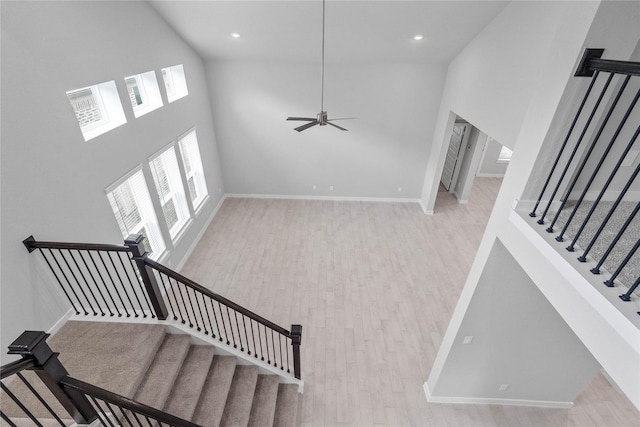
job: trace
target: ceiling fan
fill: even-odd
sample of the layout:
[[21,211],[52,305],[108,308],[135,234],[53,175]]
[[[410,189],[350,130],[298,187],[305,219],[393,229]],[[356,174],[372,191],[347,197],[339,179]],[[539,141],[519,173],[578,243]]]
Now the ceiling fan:
[[353,119],[355,118],[344,118],[328,119],[327,113],[324,109],[323,100],[324,102],[324,63],[325,41],[325,0],[323,0],[322,29],[322,45],[321,68],[321,107],[320,111],[315,118],[301,117],[289,117],[285,120],[292,121],[306,121],[310,122],[293,129],[300,132],[317,125],[323,126],[330,125],[343,131],[347,131],[348,130],[331,122],[333,121]]

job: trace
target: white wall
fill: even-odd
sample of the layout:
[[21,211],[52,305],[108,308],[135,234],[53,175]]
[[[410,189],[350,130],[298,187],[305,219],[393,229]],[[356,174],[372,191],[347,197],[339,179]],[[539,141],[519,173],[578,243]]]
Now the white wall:
[[299,133],[292,129],[305,123],[284,120],[289,116],[315,117],[320,109],[320,64],[247,62],[215,62],[207,64],[212,106],[227,193],[371,198],[419,198],[428,152],[444,81],[445,66],[430,66],[399,64],[327,65],[325,75],[325,108],[330,118],[358,116],[357,120],[335,122],[349,130],[344,132],[329,126],[312,128]]
[[504,176],[505,173],[508,166],[508,162],[498,162],[499,155],[503,146],[495,140],[490,138],[484,148],[484,152],[481,164],[477,172],[478,176]]
[[[636,2],[606,2],[599,3],[586,2],[537,3],[541,9],[556,8],[558,17],[551,20],[559,25],[549,27],[552,48],[539,57],[539,70],[529,83],[531,94],[530,101],[516,137],[514,153],[477,254],[437,356],[428,381],[428,388],[435,391],[446,365],[456,358],[452,354],[462,323],[472,324],[475,318],[467,311],[475,297],[483,268],[489,261],[489,255],[496,237],[505,243],[506,247],[525,272],[543,292],[549,301],[594,356],[634,402],[639,402],[636,377],[625,375],[624,370],[637,371],[638,354],[631,349],[625,340],[613,335],[599,336],[603,329],[593,330],[596,320],[585,321],[585,315],[601,312],[585,306],[594,305],[588,299],[579,307],[568,296],[572,296],[571,281],[558,282],[551,277],[559,269],[548,261],[532,263],[527,261],[532,258],[530,239],[521,233],[516,235],[508,224],[510,212],[515,200],[520,198],[532,173],[536,159],[546,141],[556,141],[566,130],[566,116],[574,104],[582,82],[571,77],[584,48],[596,46],[611,48],[612,58],[625,59],[632,53],[640,33],[637,23],[640,18],[640,4]],[[446,88],[438,129],[445,129],[450,116],[445,113],[457,109],[466,103],[465,95],[448,98]],[[516,26],[521,20],[525,24],[530,19],[515,12],[527,10],[527,5],[514,1],[502,13],[517,19],[511,23]],[[483,116],[494,114],[500,119],[502,112],[501,107],[496,105],[487,111],[470,111],[463,116],[475,125],[473,117],[482,120]],[[482,130],[505,142],[510,139],[498,136],[507,132],[479,125]],[[475,46],[479,51],[461,53],[483,58],[483,46]],[[493,347],[484,357],[491,358],[505,350]],[[428,172],[423,202],[429,198],[430,176]],[[544,252],[534,250],[536,261],[547,259]],[[457,86],[457,81],[450,73],[447,78],[447,85]],[[529,45],[522,45],[520,55],[529,54]],[[512,36],[504,26],[502,37],[508,39]],[[598,315],[621,314],[611,309]],[[501,23],[502,14],[490,27]],[[518,62],[519,56],[514,53],[513,61]],[[469,105],[473,105],[474,99],[470,96]],[[504,91],[511,86],[504,84]],[[513,304],[526,302],[517,300]],[[512,126],[505,122],[505,128]]]
[[[58,289],[47,287],[38,278],[37,253],[29,255],[21,242],[32,233],[39,240],[93,242],[122,244],[123,240],[105,193],[104,189],[191,127],[196,126],[209,190],[211,198],[168,259],[174,267],[181,261],[196,237],[206,224],[221,197],[222,183],[203,63],[200,59],[145,2],[2,2],[2,105],[2,194],[2,260],[2,338],[0,347],[3,358],[7,345],[25,329],[49,329],[67,310],[68,306]],[[102,82],[115,79],[128,123],[85,143],[66,95],[67,91]],[[160,68],[184,63],[189,91],[188,96],[168,105],[162,88],[165,106],[135,120],[123,77],[154,69],[161,84]]]

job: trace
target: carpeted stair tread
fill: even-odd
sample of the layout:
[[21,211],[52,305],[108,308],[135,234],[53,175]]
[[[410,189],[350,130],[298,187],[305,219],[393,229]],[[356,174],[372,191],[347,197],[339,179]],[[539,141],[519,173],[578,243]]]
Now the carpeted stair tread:
[[232,426],[232,427],[247,426],[249,419],[252,404],[258,376],[258,368],[255,366],[237,366],[235,371],[233,380],[228,395],[227,400],[220,425],[223,427]]
[[156,355],[148,369],[139,389],[136,393],[134,399],[140,402],[155,408],[162,408],[168,397],[175,380],[186,357],[190,347],[190,335],[166,334],[165,338]]
[[[165,334],[163,326],[158,325],[80,321],[69,321],[54,335],[46,341],[54,351],[60,353],[59,359],[71,376],[97,386],[131,398],[139,385],[149,364],[163,340]],[[46,409],[18,378],[13,378],[9,388],[35,416],[44,419],[53,418]],[[64,419],[70,416],[33,371],[23,371],[23,375],[59,416]],[[3,412],[9,416],[19,418],[25,416],[24,412],[3,394],[0,399]]]
[[201,396],[192,419],[194,423],[207,427],[218,427],[225,407],[227,397],[234,375],[237,361],[235,357],[229,356],[221,356],[215,355],[203,388]]
[[193,415],[214,357],[214,347],[210,346],[200,346],[192,345],[183,363],[170,394],[164,407],[164,411],[189,421]]
[[296,424],[298,401],[298,385],[294,384],[279,384],[273,427],[294,427]]
[[251,409],[248,426],[253,427],[259,427],[272,426],[274,417],[278,392],[279,378],[274,375],[259,375],[257,381],[253,402]]

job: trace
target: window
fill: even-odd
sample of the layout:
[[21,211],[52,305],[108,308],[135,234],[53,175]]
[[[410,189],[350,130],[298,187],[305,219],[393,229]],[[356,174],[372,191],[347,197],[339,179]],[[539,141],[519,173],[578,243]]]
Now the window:
[[73,109],[84,138],[86,142],[125,123],[126,119],[121,105],[116,86],[114,81],[111,81],[92,86],[74,90],[67,92],[67,96]]
[[167,93],[168,101],[172,102],[185,96],[189,94],[188,93],[183,65],[182,64],[171,67],[161,69]]
[[152,259],[158,259],[164,251],[165,247],[142,170],[138,169],[123,181],[118,182],[106,190],[108,198],[121,231],[124,238],[132,234],[141,234],[145,236],[144,245]]
[[130,101],[136,118],[148,113],[162,106],[163,104],[157,82],[156,76],[153,70],[148,72],[132,76],[126,77],[125,80]]
[[202,206],[208,195],[200,153],[195,129],[193,129],[179,139],[179,145],[183,163],[190,197],[194,210],[198,210],[198,208]]
[[186,198],[175,152],[175,148],[172,146],[150,160],[150,164],[153,177],[161,204],[164,217],[170,232],[171,237],[174,241],[182,229],[190,219]]
[[505,146],[503,146],[498,157],[498,162],[501,163],[509,163],[511,159],[513,151],[511,150]]

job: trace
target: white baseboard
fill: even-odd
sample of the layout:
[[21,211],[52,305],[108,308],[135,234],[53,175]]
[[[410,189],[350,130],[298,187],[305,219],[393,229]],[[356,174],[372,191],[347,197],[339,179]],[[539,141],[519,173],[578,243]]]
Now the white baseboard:
[[61,318],[57,320],[54,324],[47,332],[49,334],[53,336],[54,335],[58,332],[71,317],[75,314],[74,310],[70,308]]
[[[601,200],[602,201],[607,201],[611,202],[616,200],[620,195],[622,191],[605,191]],[[625,201],[631,201],[635,202],[640,201],[640,191],[628,191],[624,196],[622,200]],[[588,191],[585,195],[584,200],[589,201],[594,201],[598,196],[600,192],[598,191]],[[571,199],[578,199],[581,194],[577,194],[571,193]]]
[[222,205],[226,198],[226,195],[223,195],[210,216],[207,220],[202,228],[185,253],[180,262],[176,265],[175,271],[180,272],[180,271],[190,256],[192,254],[203,235],[217,214]]
[[535,407],[567,409],[573,407],[573,402],[547,401],[516,399],[479,398],[473,397],[450,397],[432,396],[428,387],[427,382],[425,382],[423,386],[428,403],[464,404],[498,405]]
[[483,178],[504,178],[505,174],[487,173],[478,173],[477,172],[476,177]]
[[229,193],[224,196],[230,198],[245,198],[268,199],[299,200],[339,201],[366,202],[397,203],[420,203],[420,199],[404,198],[387,198],[365,197],[333,196],[320,196],[298,195],[286,195],[264,194],[253,194]]
[[434,210],[430,210],[426,209],[426,208],[421,199],[417,201],[418,202],[422,210],[425,215],[434,215]]

